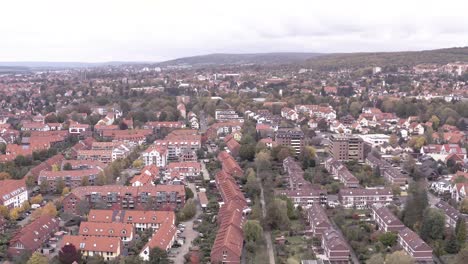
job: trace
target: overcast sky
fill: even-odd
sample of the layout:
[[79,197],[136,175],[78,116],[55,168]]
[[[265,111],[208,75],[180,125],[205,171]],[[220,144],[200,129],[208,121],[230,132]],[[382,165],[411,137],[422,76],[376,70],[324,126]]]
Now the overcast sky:
[[40,0],[3,1],[0,5],[0,61],[76,61],[91,62],[114,61],[158,61],[180,57],[213,53],[249,53],[287,51],[306,52],[342,52],[416,50],[462,46],[468,46],[468,0],[425,1],[421,0],[363,1],[357,0],[327,1],[311,0],[247,0],[213,0],[129,0],[125,1],[89,0],[70,1]]

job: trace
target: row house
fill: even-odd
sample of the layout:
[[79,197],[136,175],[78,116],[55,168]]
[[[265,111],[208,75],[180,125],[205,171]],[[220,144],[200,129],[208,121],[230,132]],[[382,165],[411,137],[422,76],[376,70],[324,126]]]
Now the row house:
[[64,166],[69,165],[71,168],[71,170],[79,170],[94,169],[98,169],[102,170],[106,168],[107,164],[102,163],[102,162],[90,160],[62,160],[61,163],[62,164],[58,163],[61,170],[64,170]]
[[182,181],[185,181],[185,179],[192,181],[200,176],[201,170],[201,164],[198,162],[173,162],[169,163],[166,169],[166,174],[170,177],[168,178],[172,179],[176,178]]
[[387,182],[393,185],[405,186],[408,182],[408,177],[402,173],[399,169],[392,167],[388,167],[390,168],[385,169],[383,175],[383,176]]
[[289,181],[288,188],[294,190],[299,189],[303,186],[310,184],[310,182],[304,180],[304,172],[300,164],[292,157],[288,157],[283,160],[283,170],[286,172],[288,180]]
[[384,231],[387,232],[398,232],[403,229],[405,228],[405,226],[390,210],[390,209],[385,206],[375,204],[371,206],[372,212],[372,218],[376,223],[379,229]]
[[367,208],[374,204],[380,204],[385,205],[390,204],[393,200],[393,193],[391,189],[387,188],[344,188],[340,190],[338,196],[340,203],[346,208],[360,208],[358,209]]
[[218,160],[221,162],[222,170],[228,174],[232,175],[235,177],[239,178],[244,176],[244,172],[237,162],[230,154],[225,151],[221,151],[218,155]]
[[322,106],[318,105],[296,105],[295,107],[295,111],[309,115],[311,117],[323,118],[329,121],[331,120],[335,120],[337,116],[335,110],[329,105]]
[[210,258],[212,263],[241,263],[242,250],[244,242],[243,229],[243,225],[245,221],[245,211],[247,203],[243,194],[239,188],[232,175],[220,170],[215,177],[216,185],[221,194],[223,201],[218,213],[218,228],[216,237],[211,250]]
[[243,194],[233,176],[223,171],[219,171],[215,177],[215,182],[218,190],[222,199],[220,203],[221,206],[232,201],[236,201],[239,204],[246,206],[247,202]]
[[234,137],[232,134],[231,135],[227,135],[224,139],[227,149],[234,157],[237,157],[239,155],[240,147],[241,147],[239,143]]
[[323,207],[318,203],[313,203],[309,208],[307,211],[307,220],[309,224],[312,235],[320,239],[322,238],[322,236],[325,232],[327,230],[333,227]]
[[160,171],[158,167],[156,165],[152,164],[152,165],[145,166],[140,172],[140,174],[135,175],[131,180],[130,182],[131,186],[138,187],[138,186],[155,185],[154,182],[160,175]]
[[123,248],[123,243],[119,237],[109,236],[98,236],[76,235],[65,235],[62,239],[60,243],[60,247],[62,248],[67,245],[74,245],[76,249],[80,251],[84,259],[95,256],[101,256],[104,260],[109,261],[114,259],[121,255]]
[[359,182],[359,181],[347,168],[343,163],[333,158],[330,158],[325,161],[325,168],[337,179],[344,184],[345,187],[350,188],[356,188],[360,187]]
[[384,160],[378,158],[371,153],[366,157],[365,163],[371,167],[373,169],[377,169],[377,167],[380,171],[380,174],[383,175],[384,171],[392,166],[391,165],[391,164]]
[[288,197],[293,203],[296,207],[300,206],[303,208],[307,208],[314,204],[318,204],[323,205],[327,204],[327,195],[326,191],[316,188],[306,187],[299,190],[275,190],[275,195],[280,195]]
[[432,257],[433,253],[432,248],[428,245],[413,231],[406,227],[399,231],[398,236],[398,243],[414,260],[418,262],[422,262],[426,261],[432,263],[433,259]]
[[435,145],[431,145],[423,146],[420,151],[421,154],[431,156],[434,160],[439,161],[439,160],[445,162],[447,157],[451,155],[456,155],[460,160],[464,160],[467,159],[467,153],[466,149],[461,147],[457,144],[453,144]]
[[159,134],[161,130],[165,129],[167,130],[180,129],[185,128],[185,123],[180,121],[149,121],[151,122],[147,122],[141,127],[144,129],[148,129],[152,130],[154,134]]
[[51,130],[49,125],[42,122],[37,122],[23,121],[21,127],[21,131],[49,131]]
[[188,159],[185,157],[184,156],[188,154],[192,156],[192,158],[188,158],[195,161],[197,158],[196,153],[201,147],[201,135],[184,135],[170,134],[163,140],[156,140],[153,146],[166,147],[168,152],[167,154],[169,160],[175,160]]
[[166,146],[162,146],[152,145],[143,151],[141,155],[143,160],[145,164],[145,166],[154,165],[160,168],[165,167],[167,163],[169,157],[168,156],[168,150]]
[[9,241],[8,255],[13,258],[14,257],[19,256],[25,252],[31,252],[40,251],[42,246],[53,234],[59,230],[59,220],[48,215],[42,215],[25,226],[20,229]]
[[24,179],[17,180],[11,179],[8,179],[0,181],[0,205],[4,206],[10,209],[15,208],[21,207],[24,202],[28,201],[28,192],[25,181]]
[[113,141],[117,141],[122,143],[129,144],[134,146],[139,145],[146,143],[146,137],[152,134],[152,130],[148,129],[137,129],[133,130],[104,130],[102,136]]
[[54,166],[61,167],[60,165],[65,159],[65,157],[61,154],[57,154],[40,163],[40,164],[34,167],[28,172],[27,176],[32,176],[35,180],[35,182],[37,182],[40,172],[45,171],[51,171]]
[[96,222],[81,222],[79,228],[78,235],[84,236],[107,237],[114,237],[118,238],[122,241],[124,245],[128,245],[128,243],[132,241],[134,237],[134,226],[128,223],[114,222],[103,223],[103,222],[98,223]]
[[77,151],[77,160],[85,160],[98,161],[104,163],[109,163],[114,161],[118,159],[122,159],[127,157],[130,153],[132,149],[131,147],[124,144],[118,144],[117,146],[111,149],[105,150],[90,149],[90,150],[85,149]]
[[77,151],[77,159],[80,160],[85,160],[98,161],[104,163],[109,163],[113,161],[112,159],[113,155],[112,150],[81,150]]
[[74,159],[76,159],[78,154],[78,151],[81,150],[90,150],[92,146],[92,144],[95,140],[93,139],[95,138],[89,137],[83,140],[79,140],[76,144],[72,146],[69,153],[71,158]]
[[440,200],[436,205],[435,203],[434,207],[443,211],[445,215],[446,226],[454,229],[459,218],[463,218],[468,224],[468,217],[465,215],[461,213],[455,208],[448,204],[447,202]]
[[172,211],[163,211],[141,210],[101,210],[91,209],[88,215],[88,221],[96,223],[116,223],[131,224],[138,231],[144,231],[150,228],[153,230],[157,230],[165,223],[175,224],[175,213]]
[[286,119],[289,120],[295,121],[298,120],[298,113],[294,110],[290,108],[286,107],[285,107],[281,109],[281,116]]
[[149,240],[146,244],[142,249],[139,255],[144,261],[150,261],[150,255],[151,249],[155,248],[159,248],[167,252],[171,249],[175,242],[177,237],[177,230],[176,226],[172,223],[166,221],[161,225],[159,229],[157,229],[149,239]]
[[321,243],[323,248],[325,257],[332,263],[348,263],[350,258],[351,250],[349,246],[346,241],[338,231],[333,228],[329,228],[323,232],[322,237]]
[[220,123],[215,123],[210,126],[207,130],[205,134],[208,139],[215,139],[220,136],[231,134],[241,130],[242,128],[243,123],[237,122],[218,122]]
[[101,137],[103,137],[104,133],[111,133],[109,132],[105,132],[107,131],[116,130],[120,130],[120,127],[117,125],[110,125],[108,126],[104,125],[100,125],[96,124],[94,127],[94,132]]
[[91,169],[73,170],[51,171],[41,171],[38,178],[38,184],[40,185],[44,183],[47,185],[47,190],[50,192],[56,192],[58,183],[61,182],[65,185],[63,186],[68,188],[73,189],[82,185],[83,180],[87,179],[90,185],[94,185],[97,176],[104,170],[99,168],[93,168]]
[[144,209],[142,208],[158,209],[162,208],[171,209],[183,207],[185,200],[185,189],[183,185],[157,185],[153,186],[149,185],[136,187],[132,186],[107,185],[103,186],[83,186],[73,189],[68,195],[64,197],[63,202],[64,211],[70,213],[77,214],[78,204],[83,201],[87,202],[92,206],[98,204],[114,210],[129,209]]

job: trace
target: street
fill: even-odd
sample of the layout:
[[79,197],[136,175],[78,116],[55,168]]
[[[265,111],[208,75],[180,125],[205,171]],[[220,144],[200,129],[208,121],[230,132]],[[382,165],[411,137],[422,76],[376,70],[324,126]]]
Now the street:
[[[275,259],[273,247],[271,238],[271,234],[269,230],[264,230],[264,237],[266,241],[267,245],[267,249],[269,257],[270,263],[271,264],[275,264]],[[264,193],[263,186],[260,179],[259,178],[257,179],[260,185],[261,191],[261,200],[260,200],[262,208],[262,214],[264,219],[266,219],[266,206],[264,197]]]
[[178,253],[175,258],[171,258],[176,264],[183,263],[185,262],[184,257],[189,251],[191,246],[192,246],[192,241],[198,236],[198,232],[194,230],[193,229],[194,220],[198,218],[202,212],[199,204],[197,195],[196,194],[195,184],[193,183],[189,183],[188,186],[193,192],[195,194],[194,199],[196,202],[197,206],[197,210],[196,214],[191,220],[183,222],[180,223],[186,226],[185,227],[184,231],[179,235],[185,237],[185,241],[183,245],[179,248],[177,249]]

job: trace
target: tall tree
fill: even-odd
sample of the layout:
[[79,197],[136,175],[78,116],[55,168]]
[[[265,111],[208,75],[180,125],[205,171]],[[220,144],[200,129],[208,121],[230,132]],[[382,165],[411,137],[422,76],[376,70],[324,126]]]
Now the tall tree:
[[68,244],[64,246],[63,246],[60,251],[58,257],[61,264],[71,264],[75,262],[80,263],[82,259],[82,257],[80,251],[72,244]]
[[149,259],[149,263],[152,264],[169,264],[170,262],[168,258],[168,255],[166,251],[161,249],[157,247],[154,248],[150,250]]
[[416,223],[421,222],[423,215],[424,211],[428,205],[428,199],[426,191],[423,182],[414,182],[410,184],[409,191],[409,196],[408,196],[405,208],[403,212],[403,220],[406,226],[413,228]]
[[396,251],[391,254],[387,255],[386,259],[385,264],[414,264],[414,262],[413,258],[402,251]]
[[455,231],[455,235],[459,245],[462,247],[464,246],[467,238],[467,228],[466,224],[465,219],[464,217],[459,217],[456,224]]
[[424,212],[422,222],[420,234],[422,239],[426,240],[431,239],[433,240],[442,239],[445,229],[445,215],[438,209],[431,208],[427,208]]
[[455,254],[458,252],[459,252],[460,247],[458,242],[454,233],[452,232],[449,236],[447,240],[446,241],[445,247],[445,251],[450,254]]
[[36,252],[32,254],[32,255],[29,259],[26,264],[47,264],[49,262],[47,257],[44,256],[38,252]]
[[263,233],[263,229],[259,221],[255,220],[249,220],[244,224],[243,228],[245,240],[248,242],[256,242],[260,240]]

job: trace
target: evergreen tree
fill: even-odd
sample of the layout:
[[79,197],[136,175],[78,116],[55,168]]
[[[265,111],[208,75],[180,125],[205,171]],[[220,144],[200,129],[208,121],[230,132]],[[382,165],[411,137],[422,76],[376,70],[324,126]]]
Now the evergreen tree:
[[446,243],[445,247],[445,251],[450,254],[454,254],[458,253],[458,252],[460,248],[457,240],[455,234],[452,233],[449,237]]

